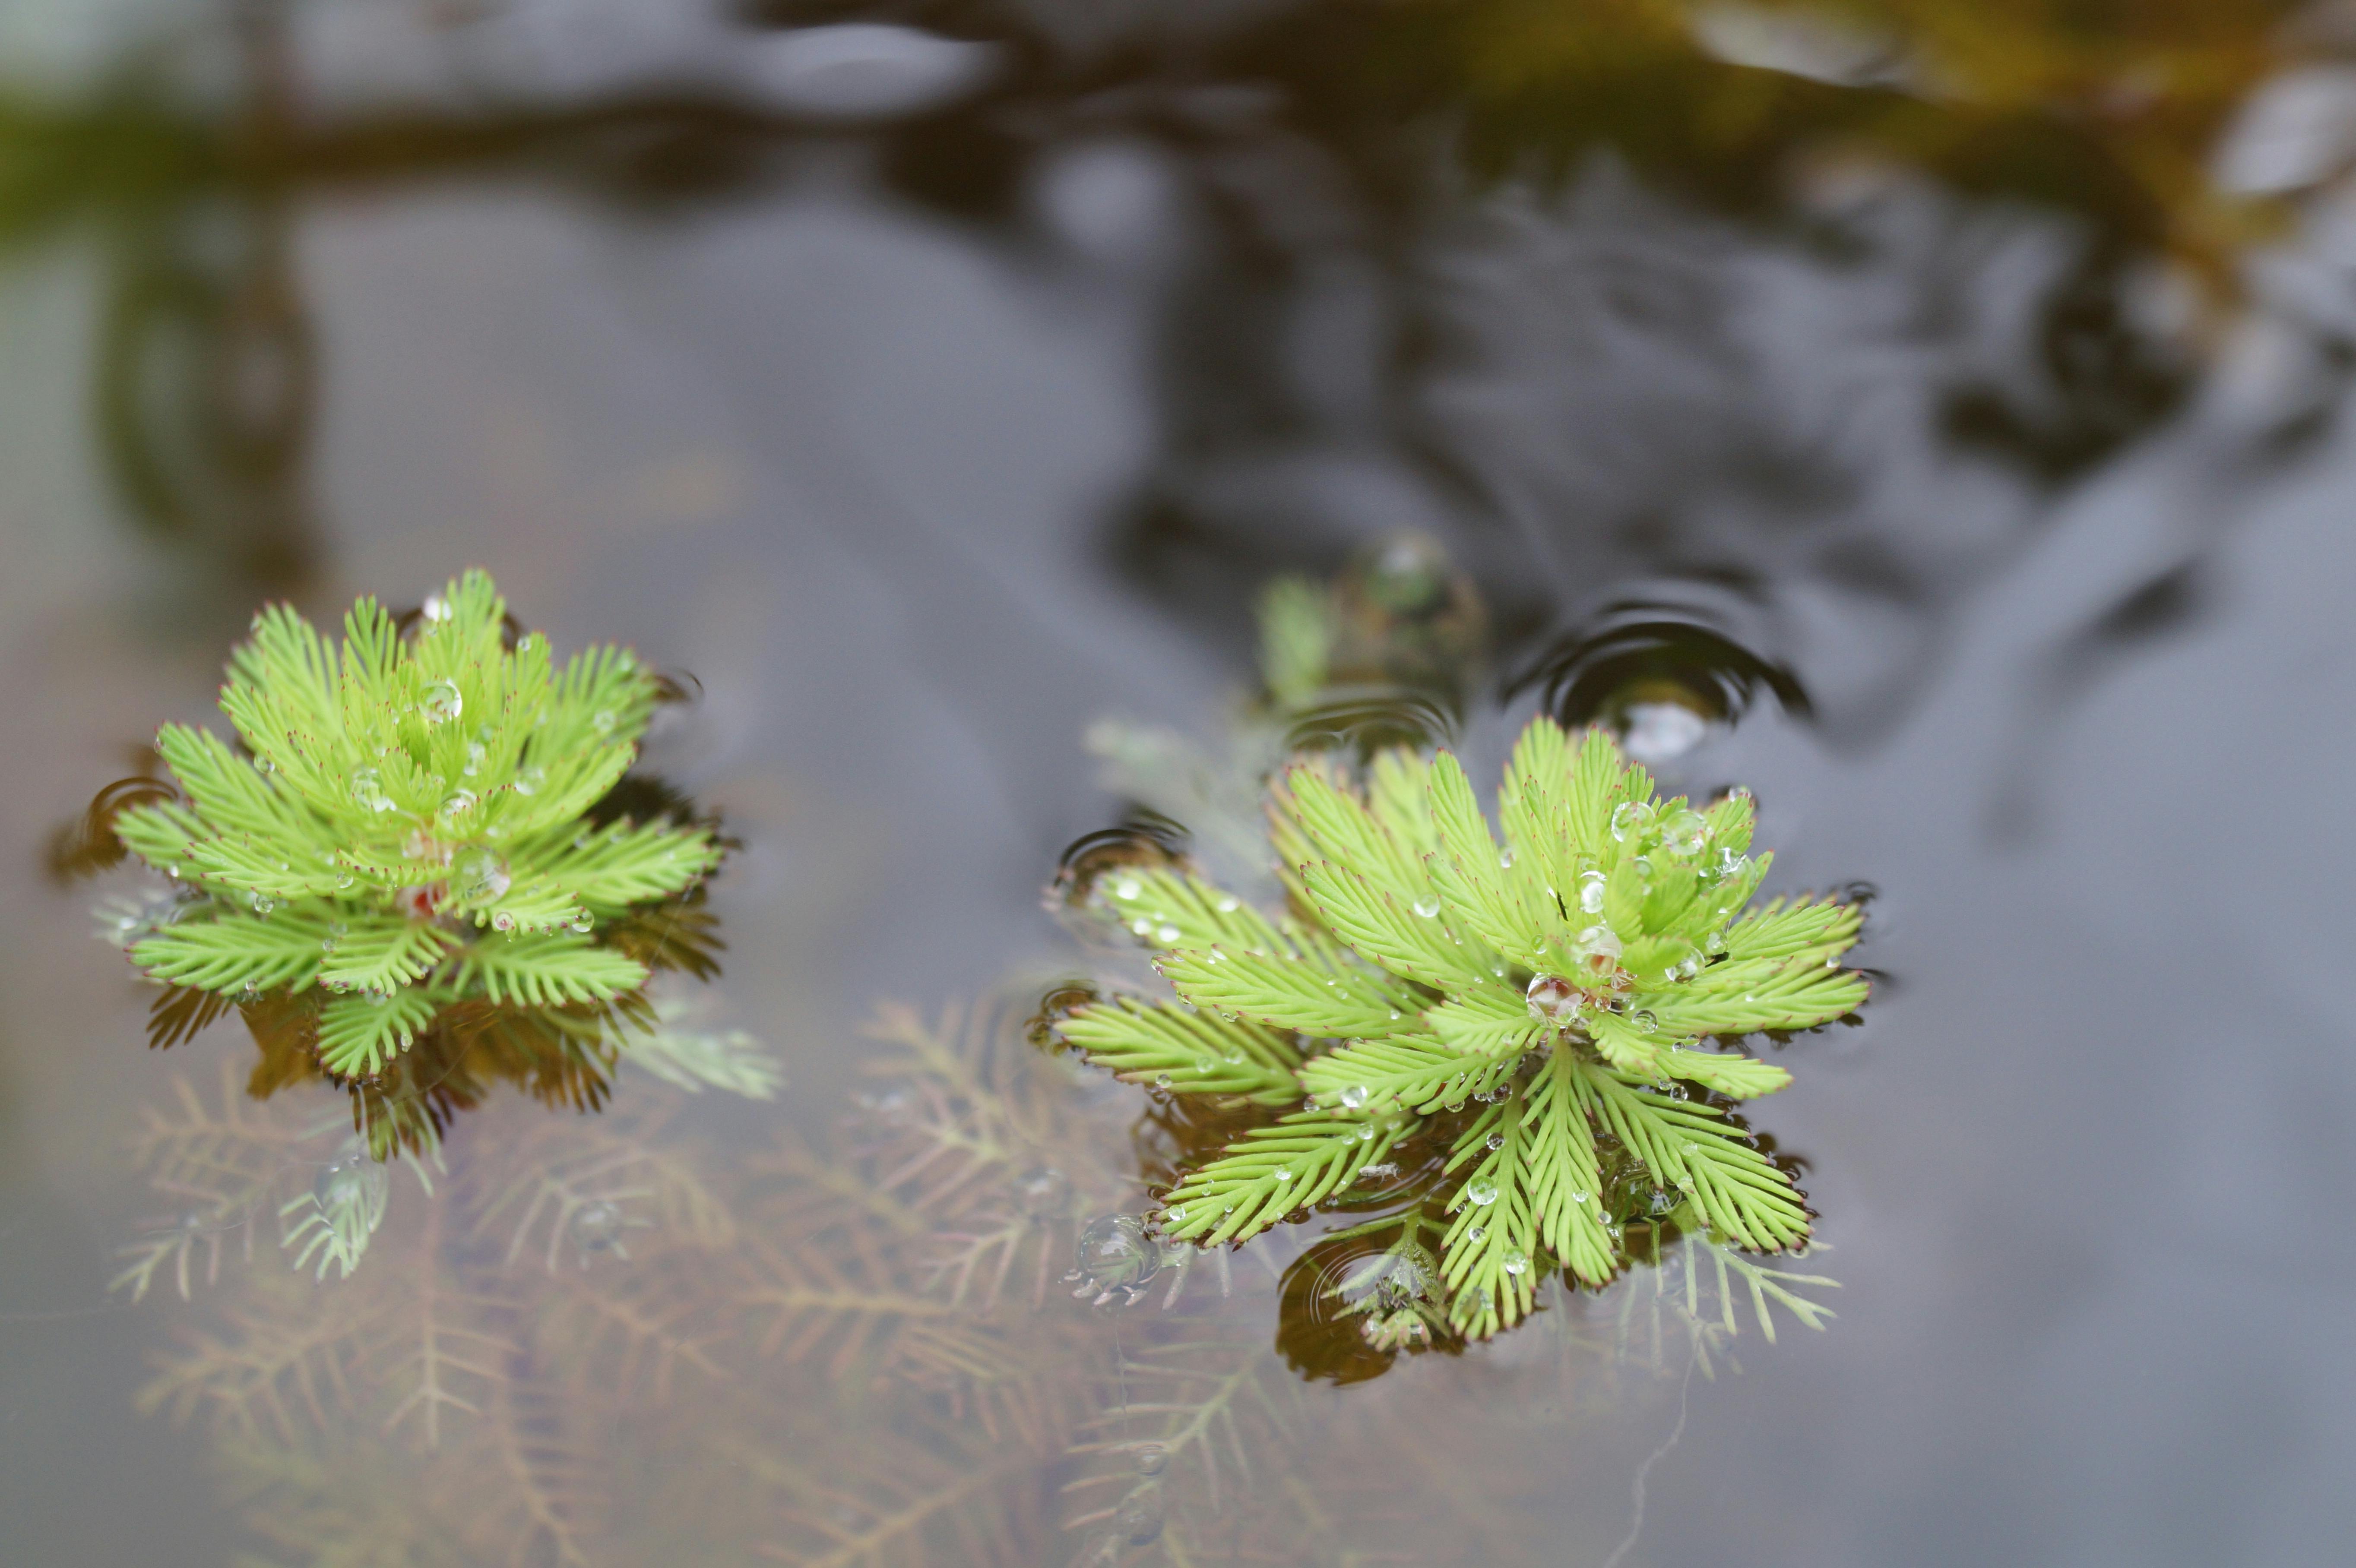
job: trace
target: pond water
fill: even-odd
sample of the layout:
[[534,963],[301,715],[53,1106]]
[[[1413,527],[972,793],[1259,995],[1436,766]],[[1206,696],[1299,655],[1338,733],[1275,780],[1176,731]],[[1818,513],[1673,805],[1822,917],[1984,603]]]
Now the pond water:
[[[2083,8],[1463,4],[284,0],[187,6],[24,0],[0,27],[1,686],[12,731],[0,800],[0,1554],[12,1563],[2301,1563],[2341,1561],[2356,1512],[2348,1009],[2327,994],[2347,923],[2356,458],[2343,393],[2356,340],[2356,27],[2345,6]],[[1838,1316],[1771,1320],[1684,1242],[1601,1294],[1548,1285],[1530,1323],[1345,1381],[1297,1370],[1305,1225],[1179,1269],[1092,1221],[1146,1212],[1170,1152],[1147,1093],[1025,1043],[1043,995],[1142,967],[1082,943],[1042,899],[1066,847],[1150,805],[1248,878],[1255,665],[1254,603],[1274,576],[1362,573],[1410,537],[1443,550],[1487,629],[1451,738],[1484,791],[1530,714],[1621,715],[1679,789],[1751,788],[1777,892],[1869,884],[1867,1008],[1773,1048],[1794,1082],[1751,1115],[1804,1168],[1817,1235],[1794,1291]],[[151,1051],[151,997],[91,913],[138,873],[59,884],[48,846],[162,722],[210,720],[226,651],[275,597],[327,621],[362,592],[409,606],[473,564],[562,650],[615,639],[701,689],[659,717],[645,758],[742,841],[712,884],[725,970],[675,992],[680,1030],[756,1040],[784,1076],[766,1100],[626,1070],[599,1115],[507,1093],[452,1124],[439,1169],[391,1167],[383,1227],[349,1278],[293,1271],[278,1203],[328,1189],[345,1112],[325,1086],[244,1100],[254,1044],[234,1018]],[[199,1193],[224,1169],[260,1171],[268,1202],[209,1221]],[[1145,1284],[1133,1307],[1071,1297],[1081,1245],[1097,1285]]]

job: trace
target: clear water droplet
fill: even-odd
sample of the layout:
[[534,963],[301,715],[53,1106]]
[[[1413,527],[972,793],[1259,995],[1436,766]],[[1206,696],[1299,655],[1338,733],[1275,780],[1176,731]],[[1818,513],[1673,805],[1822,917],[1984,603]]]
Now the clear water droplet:
[[1224,913],[1233,912],[1239,909],[1239,901],[1232,896],[1220,899],[1215,907],[1218,912]]
[[1418,916],[1428,919],[1436,918],[1440,911],[1440,901],[1435,896],[1428,895],[1416,901],[1412,907]]
[[1531,1014],[1555,1028],[1567,1025],[1576,1019],[1582,998],[1580,992],[1568,981],[1557,976],[1541,975],[1532,979],[1526,992],[1526,1002]]
[[440,809],[441,816],[446,819],[455,818],[470,813],[476,806],[478,797],[470,790],[461,788],[453,792],[443,800]]
[[360,805],[373,812],[389,812],[394,809],[392,802],[382,787],[379,773],[373,768],[365,767],[356,771],[351,777],[351,789],[354,799]]
[[1348,1086],[1340,1092],[1340,1103],[1346,1108],[1355,1110],[1363,1107],[1367,1101],[1370,1092],[1367,1086],[1361,1084]]
[[1183,934],[1179,927],[1173,924],[1163,924],[1154,933],[1158,941],[1166,944],[1176,943]]
[[1572,952],[1577,964],[1592,976],[1608,977],[1616,970],[1623,948],[1621,940],[1609,925],[1599,923],[1584,929],[1578,935]]
[[1162,1260],[1159,1245],[1141,1220],[1129,1214],[1099,1217],[1082,1230],[1075,1249],[1078,1274],[1099,1289],[1141,1285],[1160,1271]]
[[1662,827],[1662,846],[1671,855],[1679,859],[1689,859],[1700,853],[1706,846],[1709,834],[1708,823],[1700,814],[1687,809],[1675,813]]
[[1508,847],[1501,850],[1498,859],[1499,869],[1509,869],[1514,866],[1516,858],[1515,848]]
[[1585,1204],[1590,1200],[1591,1194],[1585,1190],[1576,1190],[1571,1195],[1571,1200],[1576,1204]]
[[502,896],[511,885],[511,878],[506,863],[497,856],[487,852],[471,856],[460,868],[459,891],[460,898],[470,902],[488,901]]
[[1473,1226],[1468,1229],[1466,1235],[1468,1242],[1478,1243],[1485,1238],[1485,1228],[1479,1226]]
[[1652,819],[1652,808],[1646,802],[1626,801],[1615,807],[1610,820],[1610,830],[1614,841],[1625,843],[1643,835]]
[[1592,914],[1601,913],[1603,908],[1608,880],[1602,872],[1589,869],[1580,875],[1579,904],[1583,912]]
[[1505,1140],[1502,1134],[1492,1133],[1486,1139],[1486,1147],[1492,1151],[1501,1150],[1505,1144]]
[[1517,1249],[1507,1252],[1502,1260],[1502,1268],[1508,1275],[1518,1276],[1526,1273],[1529,1265],[1527,1254]]
[[456,719],[464,709],[463,697],[455,682],[444,678],[429,684],[420,694],[417,711],[428,725],[437,725]]
[[1497,1189],[1494,1182],[1483,1180],[1475,1180],[1467,1185],[1465,1195],[1468,1200],[1477,1206],[1485,1207],[1495,1203],[1498,1194]]
[[491,923],[494,929],[502,933],[511,933],[515,928],[517,923],[514,915],[505,911],[499,911],[492,916]]
[[1138,898],[1142,891],[1141,883],[1134,878],[1124,878],[1116,883],[1112,891],[1115,898],[1125,901]]
[[602,736],[611,736],[616,726],[616,717],[611,709],[600,709],[594,714],[591,721],[593,729]]
[[545,768],[536,764],[519,768],[511,786],[518,795],[529,797],[534,795],[545,784],[546,776]]

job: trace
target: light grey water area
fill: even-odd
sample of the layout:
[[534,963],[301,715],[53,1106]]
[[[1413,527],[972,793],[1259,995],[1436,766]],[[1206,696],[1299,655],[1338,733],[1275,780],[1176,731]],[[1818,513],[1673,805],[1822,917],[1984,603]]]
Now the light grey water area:
[[[1080,737],[1108,713],[1215,736],[1250,672],[1246,596],[1275,567],[1323,570],[1402,524],[1436,533],[1500,607],[1504,672],[1620,600],[1680,604],[1793,668],[1816,700],[1812,722],[1764,700],[1672,773],[1754,789],[1783,891],[1869,880],[1879,891],[1861,960],[1884,976],[1860,1026],[1799,1037],[1778,1056],[1797,1080],[1758,1119],[1804,1157],[1837,1319],[1743,1351],[1740,1375],[1651,1381],[1597,1413],[1512,1337],[1359,1387],[1303,1389],[1311,1413],[1393,1453],[1406,1509],[1466,1488],[1492,1527],[1461,1562],[1601,1563],[1627,1531],[1636,1467],[1683,1422],[1650,1471],[1635,1563],[2305,1565],[2341,1562],[2356,1522],[2351,1103],[2356,1048],[2336,986],[2350,933],[2356,452],[2341,372],[2356,269],[2297,237],[2252,261],[2234,325],[2201,349],[2180,401],[2058,478],[1950,437],[1938,411],[1960,379],[2035,380],[2035,301],[2078,252],[2074,222],[1903,178],[1850,213],[1864,256],[1839,259],[1658,189],[1604,155],[1560,183],[1352,208],[1309,128],[1205,148],[1103,113],[1036,139],[989,221],[910,197],[864,121],[807,132],[725,198],[637,208],[541,171],[337,187],[300,204],[288,236],[320,369],[304,500],[316,554],[298,601],[325,616],[364,591],[409,603],[472,563],[562,645],[616,638],[705,690],[648,752],[745,841],[715,891],[730,944],[719,1009],[779,1050],[789,1084],[771,1105],[697,1110],[729,1158],[786,1123],[819,1140],[859,1085],[868,1015],[1053,977],[1072,961],[1039,896],[1063,846],[1117,816]],[[34,1565],[227,1563],[252,1540],[217,1487],[205,1433],[133,1408],[182,1303],[108,1295],[116,1247],[151,1206],[121,1154],[141,1108],[252,1053],[232,1026],[157,1056],[127,966],[90,933],[93,888],[45,881],[39,846],[159,721],[208,716],[222,655],[268,587],[127,525],[91,419],[112,254],[96,223],[17,245],[0,274],[0,1561]],[[1438,1464],[1408,1413],[1449,1409],[1536,1456],[1511,1476]],[[1271,263],[1223,227],[1254,178],[1300,223]],[[1526,692],[1471,720],[1463,744],[1485,781],[1535,699]],[[368,83],[371,35],[349,24],[323,80]],[[436,55],[391,52],[383,80],[451,85]],[[754,1561],[741,1539],[670,1561]]]

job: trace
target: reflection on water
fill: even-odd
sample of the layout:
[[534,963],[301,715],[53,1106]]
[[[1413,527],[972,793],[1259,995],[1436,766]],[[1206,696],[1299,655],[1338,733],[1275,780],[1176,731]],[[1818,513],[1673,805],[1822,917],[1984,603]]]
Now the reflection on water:
[[[399,385],[465,422],[514,345],[428,347],[412,315],[370,336],[368,300],[421,259],[557,297],[529,221],[420,239],[406,217],[456,198],[635,245],[629,307],[552,319],[627,346],[597,362],[655,426],[693,373],[730,365],[736,462],[773,443],[792,482],[703,485],[748,516],[670,550],[584,565],[619,527],[594,434],[564,517],[519,525],[499,479],[453,481],[459,518],[385,581],[422,583],[502,550],[530,560],[552,615],[687,603],[711,539],[736,594],[700,600],[683,646],[725,648],[734,774],[649,771],[583,803],[589,823],[706,827],[717,779],[767,808],[762,869],[614,911],[594,941],[680,985],[594,1001],[451,997],[374,1073],[328,1071],[293,992],[171,986],[134,1091],[107,1077],[104,1032],[70,1080],[95,1146],[134,1138],[112,1211],[49,1256],[86,1256],[122,1316],[72,1319],[62,1343],[155,1353],[141,1405],[189,1429],[126,1435],[79,1392],[46,1406],[120,1494],[201,1452],[184,1516],[234,1524],[257,1563],[1637,1563],[1753,1550],[1836,1562],[2114,1558],[2120,1517],[2152,1518],[2139,1559],[2301,1561],[2268,1498],[2343,1455],[2330,1412],[2265,1405],[2285,1445],[2243,1417],[2283,1368],[2247,1347],[2238,1307],[2056,1212],[2060,1188],[2130,1215],[2169,1188],[2172,1236],[2334,1189],[2328,1128],[2289,1136],[2116,997],[2262,927],[2240,869],[2201,865],[2198,916],[2134,878],[2198,834],[2135,815],[2155,779],[2199,765],[2073,727],[2121,679],[2234,621],[2216,560],[2264,485],[2332,450],[2352,313],[2348,8],[2331,4],[2110,7],[2043,0],[1561,5],[1550,0],[329,1],[131,7],[78,63],[36,30],[0,95],[0,238],[27,273],[63,257],[90,296],[75,363],[27,379],[72,404],[110,508],[171,562],[173,603],[235,605],[382,570],[375,485],[463,464],[353,396],[414,346]],[[1707,798],[1754,778],[1809,880],[1869,871],[1898,889],[1910,990],[1867,1034],[1791,1043],[1793,1136],[1844,1250],[1823,1266],[1850,1283],[1843,1319],[1824,1327],[1832,1280],[1717,1243],[1633,1161],[1599,1169],[1595,1193],[1630,1272],[1608,1291],[1572,1289],[1549,1269],[1514,1333],[1469,1343],[1448,1313],[1443,1143],[1402,1144],[1311,1223],[1198,1251],[1148,1222],[1183,1170],[1260,1113],[1149,1092],[1142,1099],[1049,1050],[1074,1016],[1156,983],[1130,932],[1102,924],[1109,877],[1192,866],[1269,910],[1263,779],[1291,753],[1339,767],[1444,742],[1493,764],[1534,703]],[[1141,449],[1090,473],[1085,536],[1032,529],[1009,473],[1053,467],[1038,443],[934,443],[905,411],[969,373],[978,402],[1041,395],[1033,366],[939,333],[970,324],[968,286],[1100,347],[1151,418]],[[110,708],[106,671],[135,637],[87,632],[52,686],[90,783],[128,771],[48,841],[56,872],[111,876],[101,933],[130,948],[177,926],[190,900],[134,886],[115,825],[184,802],[162,757],[105,760],[158,714],[198,715],[144,685]],[[830,262],[771,219],[858,231],[851,251],[975,263],[926,300],[794,290]],[[2259,653],[2186,712],[2331,704]],[[2329,957],[2292,963],[2335,908],[2327,891],[2240,967],[2305,997]],[[2094,1108],[2199,1100],[2159,1172]],[[2170,1338],[2104,1296],[2099,1332],[2072,1320],[2104,1270],[2163,1296],[2201,1339]],[[798,759],[879,758],[832,775],[883,825],[805,827],[818,776]],[[1046,902],[1080,933],[1082,960],[1023,921],[1047,859],[1072,841]],[[1173,651],[1209,646],[1255,688],[1215,722],[1206,679]],[[2071,825],[2026,894],[1978,862]],[[785,298],[874,352],[766,332]],[[892,995],[872,1040],[769,1015],[823,1018]],[[1005,1008],[945,1006],[974,976],[1018,971]],[[783,1094],[776,1039],[798,1083],[867,1080],[849,1102]],[[882,376],[903,310],[926,337],[909,372]],[[1074,731],[1118,806],[1078,805]],[[517,372],[534,389],[594,379],[561,356]],[[2135,986],[2090,937],[2124,921]],[[2041,787],[2073,767],[2101,820]],[[1697,1426],[1681,1498],[1656,1467]],[[2015,1442],[2072,1506],[2005,1469]],[[2244,1167],[2268,1176],[2263,1203],[2222,1201]],[[262,1047],[217,1082],[192,1056]],[[2313,1017],[2276,1019],[2273,1040],[2329,1038]],[[1087,425],[1082,399],[1055,406],[1056,431]]]

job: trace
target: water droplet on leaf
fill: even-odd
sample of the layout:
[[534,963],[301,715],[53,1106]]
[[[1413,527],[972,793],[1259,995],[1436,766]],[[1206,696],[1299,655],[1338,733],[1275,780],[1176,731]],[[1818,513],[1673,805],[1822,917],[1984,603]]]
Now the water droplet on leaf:
[[421,693],[417,711],[428,725],[436,725],[456,719],[463,710],[463,698],[456,685],[447,678],[430,683]]

